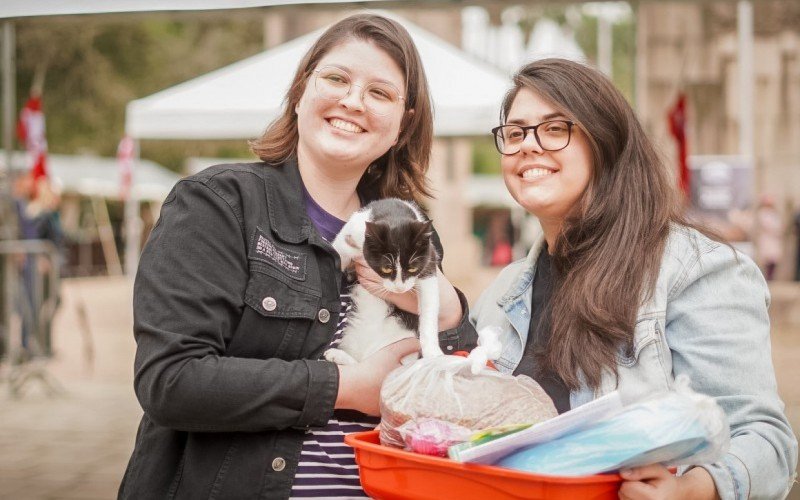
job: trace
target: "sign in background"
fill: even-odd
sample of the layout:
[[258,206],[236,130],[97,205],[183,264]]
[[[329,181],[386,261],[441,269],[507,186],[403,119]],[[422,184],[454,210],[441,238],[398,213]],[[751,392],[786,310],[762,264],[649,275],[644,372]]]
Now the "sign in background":
[[753,207],[753,170],[751,160],[741,156],[726,156],[696,155],[689,157],[691,203],[694,211],[704,219],[716,219],[727,220],[731,210],[747,210]]

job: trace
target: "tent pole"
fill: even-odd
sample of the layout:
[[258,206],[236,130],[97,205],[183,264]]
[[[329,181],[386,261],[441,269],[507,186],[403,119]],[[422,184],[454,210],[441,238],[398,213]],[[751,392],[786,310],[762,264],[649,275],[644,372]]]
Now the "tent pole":
[[749,0],[738,1],[738,13],[737,17],[738,31],[738,71],[740,95],[738,100],[739,108],[739,141],[740,153],[750,161],[754,161],[754,106],[753,102],[754,94],[754,51],[753,28],[753,5]]
[[17,232],[16,209],[13,203],[11,184],[12,172],[11,164],[12,160],[15,106],[15,43],[14,22],[5,20],[2,27],[2,113],[4,158],[0,165],[0,205],[0,239],[15,239]]
[[601,10],[597,18],[598,25],[597,40],[597,52],[598,68],[611,79],[613,75],[613,23],[606,13]]
[[137,167],[140,157],[140,144],[138,139],[134,139],[133,157],[131,161],[130,185],[127,198],[125,202],[124,214],[125,226],[125,274],[132,279],[135,275],[138,265],[142,225],[139,213],[139,195],[136,186]]
[[95,222],[103,251],[108,275],[117,276],[123,273],[110,219],[106,199],[99,196],[92,196],[92,205],[95,217]]

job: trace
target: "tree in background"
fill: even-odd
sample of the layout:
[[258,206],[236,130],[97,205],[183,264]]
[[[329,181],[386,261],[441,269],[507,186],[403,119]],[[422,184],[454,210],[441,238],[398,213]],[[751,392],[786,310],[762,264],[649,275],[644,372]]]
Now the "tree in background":
[[[19,21],[16,25],[17,47],[17,95],[19,108],[27,98],[36,72],[44,72],[43,101],[48,120],[48,140],[50,153],[115,155],[117,145],[123,134],[125,105],[129,102],[257,53],[262,49],[263,28],[259,16],[227,15],[220,21],[218,15],[196,14],[192,15],[159,15],[115,17],[70,17]],[[142,155],[178,171],[187,154],[214,156],[247,153],[246,144],[185,142],[146,141],[142,149]]]

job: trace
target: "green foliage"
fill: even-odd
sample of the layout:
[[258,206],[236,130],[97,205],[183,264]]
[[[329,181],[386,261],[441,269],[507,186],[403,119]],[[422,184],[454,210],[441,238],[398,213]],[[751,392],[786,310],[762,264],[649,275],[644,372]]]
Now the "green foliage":
[[[16,23],[18,110],[28,97],[36,72],[44,70],[43,103],[47,121],[47,135],[50,152],[67,154],[86,153],[113,156],[124,129],[125,106],[129,102],[245,58],[262,50],[263,27],[259,16],[230,16],[220,20],[218,16],[195,16],[179,18],[162,15],[119,17],[78,17],[24,20]],[[185,145],[146,145],[142,149],[142,156],[176,169],[182,166]],[[206,145],[198,148],[207,156],[222,156]],[[246,143],[240,146],[246,152]]]
[[[591,16],[580,10],[579,4],[543,4],[529,6],[519,23],[524,33],[529,33],[540,19],[547,18],[554,20],[560,25],[567,26],[573,31],[576,41],[591,62],[596,64],[598,23],[596,17]],[[635,14],[628,19],[614,24],[612,32],[612,61],[613,81],[631,103],[633,99],[635,52]]]
[[[633,102],[634,94],[635,66],[635,29],[634,18],[613,25],[612,34],[612,80],[629,102]],[[597,37],[598,25],[597,18],[582,13],[579,23],[575,29],[575,39],[590,61],[596,64],[597,48]]]
[[497,151],[492,138],[482,138],[473,140],[473,152],[472,156],[473,166],[473,173],[478,174],[500,174],[500,155]]

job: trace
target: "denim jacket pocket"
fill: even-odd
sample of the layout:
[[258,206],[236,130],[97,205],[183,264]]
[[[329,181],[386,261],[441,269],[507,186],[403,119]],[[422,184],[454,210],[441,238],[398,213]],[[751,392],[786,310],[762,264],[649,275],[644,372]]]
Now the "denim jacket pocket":
[[633,343],[630,350],[621,348],[617,355],[618,364],[625,367],[632,367],[637,363],[644,350],[649,347],[654,347],[653,344],[657,342],[656,323],[656,319],[645,319],[637,321],[634,331]]
[[658,320],[654,318],[649,318],[638,321],[635,327],[632,349],[628,352],[622,350],[617,355],[618,367],[618,379],[616,387],[620,392],[626,404],[640,400],[656,392],[669,390],[672,384],[671,369],[665,352],[666,346]]

